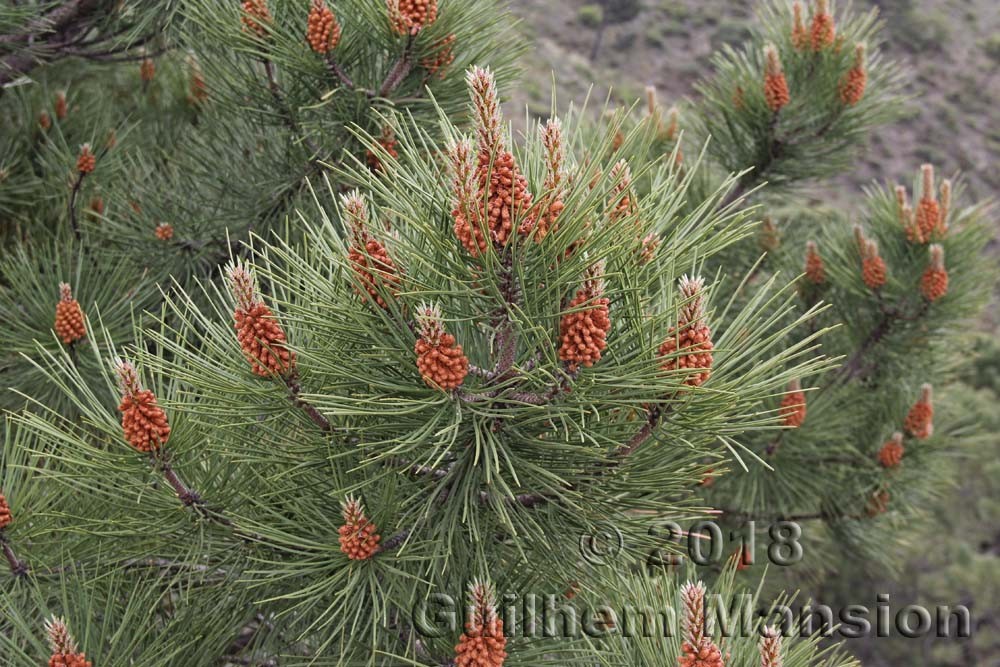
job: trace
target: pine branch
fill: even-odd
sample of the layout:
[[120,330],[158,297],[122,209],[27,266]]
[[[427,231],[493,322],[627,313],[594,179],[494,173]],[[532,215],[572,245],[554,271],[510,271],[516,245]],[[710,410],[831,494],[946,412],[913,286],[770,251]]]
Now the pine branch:
[[320,148],[312,139],[304,134],[290,107],[278,82],[274,63],[268,59],[262,60],[265,71],[269,89],[273,99],[286,125],[309,150],[312,156],[309,161],[314,162],[318,159]]
[[651,438],[662,417],[662,409],[658,406],[652,406],[647,411],[647,417],[646,422],[640,430],[625,444],[620,447],[614,454],[620,459],[626,458]]
[[328,419],[323,415],[311,404],[301,398],[301,386],[297,378],[293,375],[285,378],[284,381],[289,390],[289,395],[293,403],[298,407],[304,410],[313,422],[323,431],[330,432],[334,430]]
[[154,466],[159,468],[163,474],[166,480],[174,490],[177,496],[185,506],[189,507],[202,505],[204,502],[200,495],[184,483],[165,457],[158,458],[153,453],[151,460]]
[[[329,72],[347,88],[351,90],[355,90],[355,84],[353,80],[341,67],[333,57],[331,53],[328,53],[325,59],[325,63]],[[370,97],[372,95],[370,91],[366,91]]]
[[18,559],[14,551],[4,530],[0,529],[0,546],[8,563],[10,570],[15,577],[26,577],[28,573],[28,568],[27,563]]
[[409,73],[413,66],[412,57],[412,50],[415,40],[415,34],[411,32],[408,37],[404,50],[388,74],[378,90],[378,96],[384,98],[388,97],[402,82]]
[[68,205],[68,213],[72,229],[76,239],[80,241],[81,235],[77,214],[77,201],[83,181],[87,174],[82,171],[78,171],[78,175],[73,184]]

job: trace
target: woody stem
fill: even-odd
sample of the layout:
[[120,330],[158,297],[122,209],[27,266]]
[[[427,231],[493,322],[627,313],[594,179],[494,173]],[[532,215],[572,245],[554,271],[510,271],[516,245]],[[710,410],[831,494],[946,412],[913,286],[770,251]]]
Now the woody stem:
[[86,173],[80,171],[73,185],[68,206],[68,212],[72,230],[77,240],[81,238],[79,226],[77,218],[76,205],[79,193]]
[[264,58],[263,63],[268,83],[268,87],[286,125],[301,141],[313,155],[315,159],[319,152],[319,146],[303,133],[277,81],[274,63]]
[[412,68],[411,53],[415,36],[414,32],[410,34],[403,52],[390,71],[377,92],[379,97],[386,97],[400,85]]
[[312,405],[300,397],[301,390],[301,386],[298,381],[294,376],[289,376],[285,378],[285,383],[289,390],[291,399],[295,405],[303,409],[304,411],[317,426],[324,431],[332,431],[333,429],[328,419],[324,416]]
[[341,67],[332,56],[328,54],[325,60],[328,71],[342,83],[347,88],[354,89],[355,85],[353,80]]
[[185,506],[201,505],[204,502],[198,493],[189,487],[183,482],[167,460],[163,459],[157,459],[154,454],[153,459],[154,465],[159,465],[164,477],[173,489],[178,497]]
[[10,569],[13,574],[18,577],[26,576],[28,572],[28,568],[26,563],[18,559],[10,544],[8,539],[3,530],[0,530],[0,546],[8,563]]
[[647,419],[644,425],[626,444],[621,446],[616,452],[616,456],[620,458],[626,458],[648,440],[652,435],[659,423],[663,413],[659,407],[653,406],[647,410]]

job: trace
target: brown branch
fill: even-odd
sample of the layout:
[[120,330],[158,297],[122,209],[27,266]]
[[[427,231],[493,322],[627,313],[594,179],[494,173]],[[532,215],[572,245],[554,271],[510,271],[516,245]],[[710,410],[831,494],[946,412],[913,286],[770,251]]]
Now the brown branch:
[[353,90],[355,89],[355,84],[353,80],[340,66],[333,57],[331,53],[326,56],[325,63],[328,71],[347,88]]
[[290,398],[294,404],[304,410],[313,422],[323,431],[330,432],[334,430],[328,419],[323,415],[311,404],[301,398],[301,386],[295,374],[283,378],[289,391]]
[[199,494],[184,483],[165,457],[157,458],[155,454],[151,457],[153,462],[154,466],[159,467],[168,483],[173,489],[178,497],[185,506],[189,507],[203,505],[204,501]]
[[27,563],[18,559],[4,531],[0,528],[0,546],[8,563],[10,570],[15,577],[26,577],[29,572]]
[[377,95],[384,98],[393,92],[402,82],[409,73],[413,67],[412,56],[412,49],[414,42],[415,34],[411,33],[408,38],[403,52],[392,68],[379,88]]
[[68,211],[71,227],[77,240],[81,240],[81,235],[77,217],[76,204],[81,187],[86,173],[78,170],[78,175],[73,185],[68,205]]
[[647,410],[647,420],[643,427],[625,444],[619,447],[615,452],[615,456],[621,459],[627,458],[651,437],[659,423],[662,416],[662,409],[658,406],[653,406]]

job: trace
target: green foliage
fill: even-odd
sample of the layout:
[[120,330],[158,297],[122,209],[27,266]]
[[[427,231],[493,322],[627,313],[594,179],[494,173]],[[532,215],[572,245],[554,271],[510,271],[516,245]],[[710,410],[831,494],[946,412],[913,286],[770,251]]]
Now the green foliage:
[[[975,423],[955,402],[943,401],[929,439],[906,438],[903,466],[886,470],[876,462],[878,449],[900,426],[925,381],[946,387],[995,271],[982,259],[989,209],[967,203],[955,184],[947,233],[938,233],[949,275],[948,293],[932,302],[919,292],[929,246],[908,239],[892,189],[871,188],[859,230],[877,242],[890,279],[878,290],[863,283],[857,235],[842,212],[790,198],[795,187],[846,170],[873,129],[900,114],[900,71],[878,53],[880,25],[873,14],[836,13],[840,44],[817,53],[793,48],[787,3],[766,2],[744,48],[724,48],[698,99],[674,115],[650,101],[646,115],[606,113],[599,129],[573,108],[559,126],[531,120],[520,142],[480,91],[468,115],[466,70],[486,64],[507,84],[520,46],[497,1],[441,0],[436,21],[409,35],[397,33],[382,2],[343,0],[333,7],[344,33],[333,51],[320,56],[305,41],[307,2],[275,0],[250,31],[239,3],[185,0],[160,13],[138,4],[96,21],[92,35],[122,27],[121,58],[150,59],[135,50],[147,28],[166,22],[152,79],[135,62],[98,68],[1,44],[0,55],[48,62],[0,97],[0,111],[23,131],[1,137],[0,210],[6,254],[0,265],[1,371],[9,380],[0,481],[15,521],[0,531],[5,557],[0,644],[13,667],[45,662],[43,620],[62,615],[94,664],[452,665],[462,623],[434,636],[417,630],[412,610],[444,594],[461,604],[472,582],[487,581],[502,595],[553,595],[588,610],[604,605],[680,610],[679,580],[706,577],[727,604],[759,573],[737,574],[731,555],[699,573],[658,568],[682,548],[654,528],[713,517],[728,529],[764,532],[779,519],[803,522],[804,565],[768,588],[819,578],[847,559],[874,572],[893,561],[915,525],[952,480],[955,447],[974,441]],[[507,665],[675,664],[683,649],[680,636],[624,638],[605,624],[598,636],[509,639]],[[145,457],[130,447],[121,421],[135,390],[116,387],[115,360],[129,359],[169,420],[170,436]],[[421,369],[429,305],[472,365],[457,388],[442,390]],[[562,330],[599,298],[609,302],[607,344],[595,365],[578,367],[561,347],[574,337]],[[67,347],[51,332],[58,282],[69,281],[87,316],[87,337]],[[351,560],[341,546],[350,501],[358,500],[382,539],[369,559]],[[692,319],[712,330],[711,376],[693,383],[686,350],[669,352]],[[854,662],[814,639],[786,639],[785,667],[846,667]],[[764,44],[775,44],[791,89],[791,104],[772,112],[763,96]],[[587,4],[578,17],[598,28],[635,19],[642,2]],[[868,46],[866,93],[853,107],[838,95],[859,42]],[[721,640],[729,665],[760,665],[759,620],[749,635]],[[798,429],[783,428],[782,398],[795,380],[807,388],[807,421]],[[583,539],[609,530],[622,544],[611,566],[587,559]],[[805,241],[816,241],[826,268],[820,285],[799,278]],[[255,375],[247,359],[291,350],[296,365]],[[15,35],[40,6],[0,9],[0,32]],[[478,144],[468,182],[456,177],[459,147],[472,127]],[[518,181],[505,150],[534,199],[490,198]],[[82,176],[74,165],[84,142],[97,153],[97,171]],[[268,308],[249,335],[240,326],[249,301]],[[788,600],[757,585],[752,604],[767,607]],[[992,562],[961,551],[947,554],[988,574]],[[462,223],[485,240],[479,253],[462,246]],[[232,284],[235,269],[252,272],[258,292]],[[455,60],[437,71],[431,61],[448,43]],[[873,496],[889,490],[888,512],[871,512]],[[68,115],[55,114],[56,92],[68,91]],[[989,521],[996,508],[984,501],[976,516]],[[511,224],[508,241],[487,214]],[[773,226],[758,230],[756,215],[768,214]],[[492,76],[473,69],[472,84]],[[991,382],[985,363],[976,382]],[[142,419],[160,418],[147,403]]]
[[579,8],[577,15],[578,19],[583,26],[594,29],[600,26],[604,20],[604,11],[602,5],[598,4],[588,4]]

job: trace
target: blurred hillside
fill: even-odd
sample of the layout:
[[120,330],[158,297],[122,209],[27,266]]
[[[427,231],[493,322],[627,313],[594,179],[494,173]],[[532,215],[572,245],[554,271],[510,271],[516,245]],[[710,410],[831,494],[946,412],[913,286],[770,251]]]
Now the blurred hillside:
[[[857,8],[877,7],[887,26],[886,56],[904,63],[910,73],[909,92],[911,98],[905,119],[875,135],[855,170],[815,188],[814,198],[829,205],[851,207],[861,189],[872,182],[908,179],[919,164],[932,161],[945,176],[958,174],[973,200],[1000,200],[1000,0],[855,0]],[[519,89],[513,92],[512,108],[546,116],[550,107],[553,75],[558,83],[559,106],[581,102],[590,94],[590,109],[600,110],[609,96],[611,105],[630,105],[643,96],[646,85],[656,85],[661,102],[669,106],[695,95],[694,83],[711,72],[711,56],[722,44],[741,44],[754,17],[755,0],[509,0],[533,49],[522,62],[526,70]],[[1000,293],[996,293],[982,326],[990,332],[1000,329]],[[636,15],[623,22],[615,22],[615,13],[631,14],[630,7],[638,7]],[[595,44],[602,21],[605,26],[594,58]],[[1000,223],[992,249],[1000,249]],[[612,7],[610,15],[602,6]]]
[[[909,118],[875,137],[858,168],[839,183],[828,184],[830,193],[854,193],[844,185],[860,186],[874,179],[896,179],[909,175],[920,162],[933,162],[947,174],[961,172],[974,198],[994,197],[1000,190],[1000,5],[996,0],[857,0],[856,7],[878,6],[888,26],[888,56],[908,65],[913,77],[909,85],[913,98]],[[671,104],[693,94],[694,81],[710,72],[710,55],[722,44],[742,42],[756,3],[730,0],[605,0],[604,19],[611,24],[615,11],[634,3],[640,6],[637,16],[622,23],[606,25],[595,59],[590,60],[601,20],[601,3],[596,0],[510,0],[535,50],[526,60],[528,72],[514,102],[521,108],[527,103],[532,111],[544,115],[549,107],[552,71],[559,84],[560,103],[583,100],[593,82],[592,101],[601,106],[610,88],[614,102],[627,105],[642,95],[645,85],[656,85],[663,103]]]

